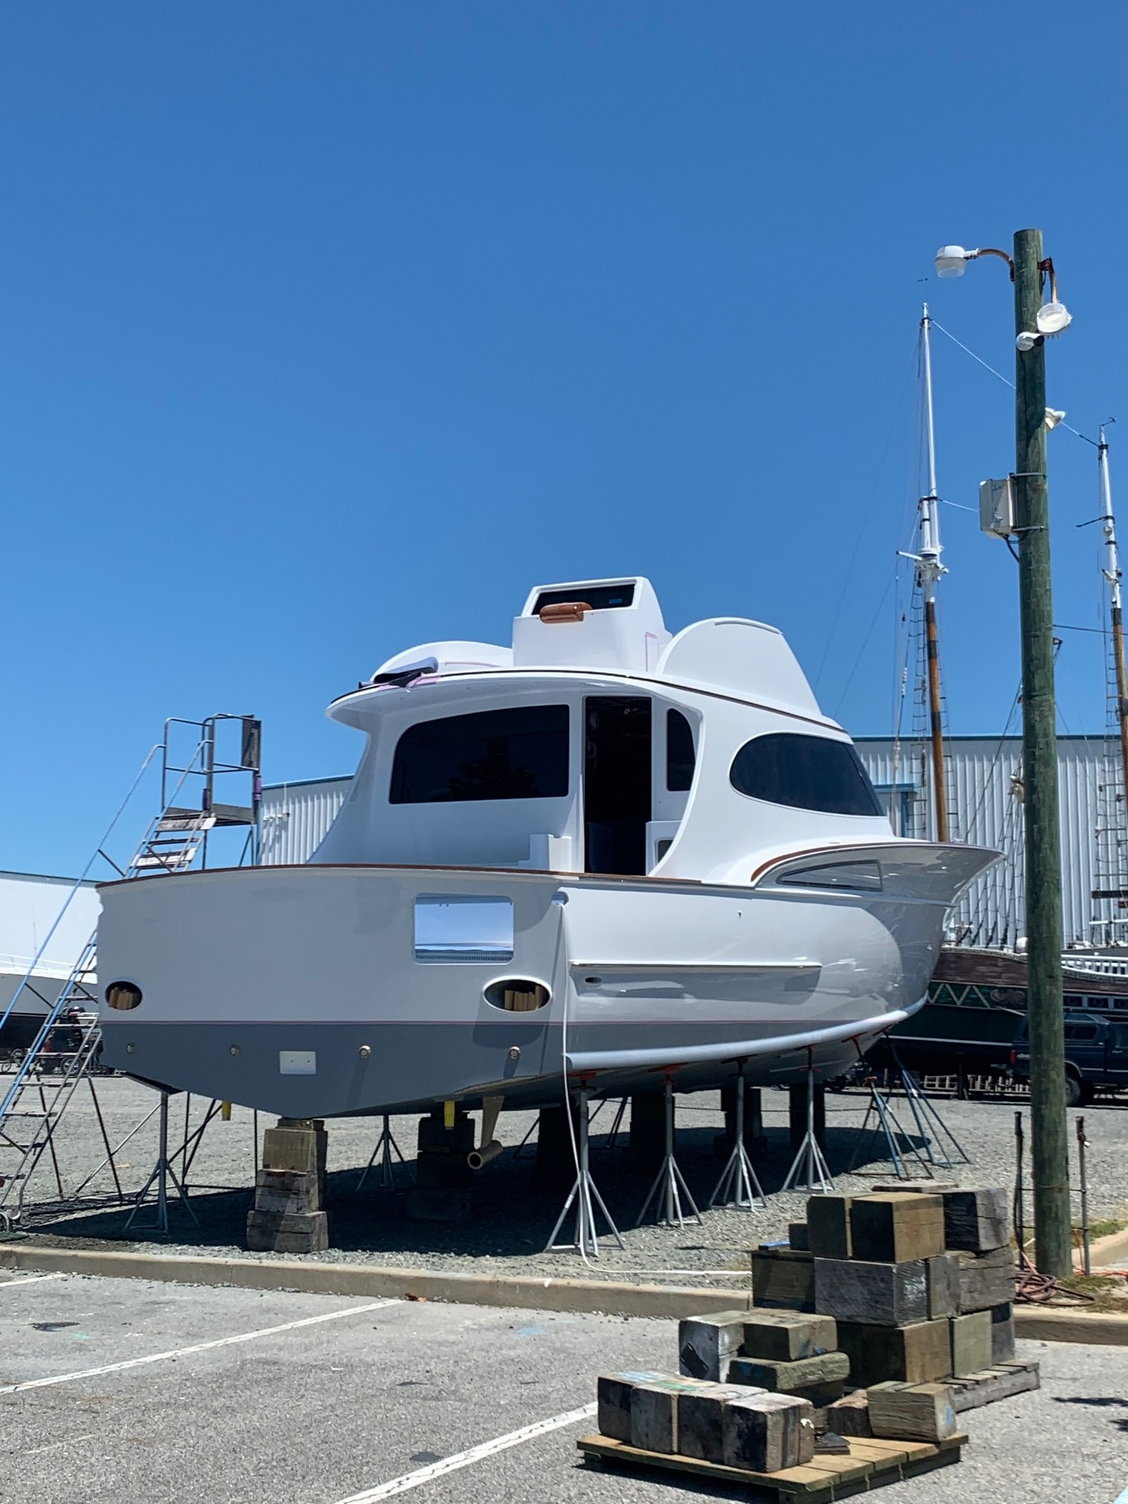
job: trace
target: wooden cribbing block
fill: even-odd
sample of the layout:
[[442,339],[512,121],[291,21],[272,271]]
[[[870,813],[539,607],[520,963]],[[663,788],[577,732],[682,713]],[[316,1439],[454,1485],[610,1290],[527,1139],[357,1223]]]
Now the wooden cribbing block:
[[726,1465],[761,1472],[774,1472],[810,1461],[814,1453],[813,1409],[809,1402],[781,1394],[764,1394],[729,1401],[723,1409],[723,1460]]
[[869,1418],[869,1398],[867,1389],[857,1389],[826,1406],[825,1421],[827,1430],[842,1436],[866,1437],[873,1435]]
[[301,1213],[287,1213],[253,1210],[248,1213],[246,1227],[246,1245],[249,1250],[300,1253],[323,1251],[329,1247],[327,1216],[325,1212]]
[[837,1350],[836,1323],[830,1316],[779,1310],[754,1310],[743,1314],[743,1338],[739,1351],[739,1356],[787,1362],[814,1357]]
[[951,1386],[939,1383],[908,1385],[897,1382],[888,1382],[869,1388],[869,1413],[874,1437],[931,1442],[939,1442],[955,1435],[958,1429]]
[[947,1248],[983,1253],[1007,1246],[1011,1237],[1010,1192],[1003,1187],[983,1190],[957,1190],[943,1193],[945,1244]]
[[787,1362],[778,1362],[755,1358],[735,1358],[729,1364],[729,1382],[737,1384],[751,1384],[773,1392],[793,1393],[799,1387],[813,1386],[847,1379],[850,1371],[849,1359],[843,1352],[835,1351],[818,1356]]
[[630,1444],[643,1449],[667,1454],[678,1452],[678,1406],[681,1395],[700,1386],[698,1381],[674,1375],[659,1375],[658,1377],[633,1384],[630,1400]]
[[629,1443],[631,1415],[631,1395],[636,1384],[659,1381],[664,1377],[659,1371],[624,1371],[599,1377],[597,1384],[598,1423],[600,1434]]
[[929,1320],[959,1314],[960,1280],[960,1267],[958,1257],[952,1253],[944,1253],[925,1260],[928,1308],[927,1313]]
[[255,1211],[266,1212],[306,1214],[322,1210],[321,1179],[319,1174],[261,1169],[256,1174],[254,1205]]
[[956,1254],[960,1269],[960,1312],[987,1310],[1013,1301],[1015,1282],[1015,1260],[1012,1250],[1007,1246],[981,1255],[962,1250]]
[[323,1156],[321,1140],[327,1140],[326,1133],[311,1127],[278,1127],[266,1129],[263,1135],[262,1165],[265,1169],[315,1175],[320,1171]]
[[992,1362],[992,1328],[991,1311],[985,1310],[950,1318],[952,1347],[951,1374],[962,1375],[979,1371],[990,1366]]
[[944,1252],[944,1207],[940,1197],[917,1193],[898,1192],[894,1193],[877,1193],[852,1199],[850,1206],[851,1258],[873,1262],[901,1262],[922,1259]]
[[864,1262],[860,1260],[832,1260],[817,1258],[815,1262],[815,1303],[818,1311],[839,1319],[871,1325],[901,1326],[925,1320],[928,1316],[927,1278],[926,1261],[922,1259],[900,1263]]
[[814,1311],[814,1256],[806,1251],[783,1249],[765,1250],[755,1249],[751,1254],[752,1296],[754,1306],[789,1309],[795,1311]]
[[929,1195],[941,1195],[945,1192],[959,1189],[958,1182],[952,1181],[923,1180],[918,1182],[886,1181],[874,1183],[870,1190],[875,1193],[915,1193]]
[[826,1407],[842,1398],[846,1390],[846,1380],[838,1380],[808,1385],[796,1385],[784,1391],[809,1401],[817,1413],[816,1420],[820,1418]]
[[725,1406],[731,1400],[748,1398],[751,1392],[745,1385],[701,1383],[679,1394],[677,1404],[678,1454],[716,1463],[723,1463],[723,1414]]
[[814,1256],[842,1259],[851,1257],[850,1212],[851,1198],[834,1195],[822,1195],[809,1198],[807,1205],[808,1245]]
[[992,1364],[998,1364],[1014,1360],[1015,1355],[1015,1328],[1012,1303],[1007,1303],[990,1308],[992,1345]]
[[808,1227],[807,1222],[791,1222],[789,1226],[788,1241],[791,1249],[801,1251],[810,1251]]
[[920,1383],[945,1378],[949,1375],[951,1362],[951,1337],[949,1319],[917,1323],[899,1328],[838,1321],[839,1346],[849,1357],[852,1382],[868,1387],[893,1379],[908,1383]]
[[700,1380],[720,1381],[724,1378],[728,1360],[737,1355],[744,1340],[747,1311],[735,1310],[680,1320],[678,1335],[679,1368],[681,1373]]

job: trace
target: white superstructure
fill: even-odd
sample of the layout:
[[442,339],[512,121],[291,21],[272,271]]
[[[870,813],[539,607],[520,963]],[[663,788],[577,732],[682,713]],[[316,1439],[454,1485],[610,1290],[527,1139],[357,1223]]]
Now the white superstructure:
[[[519,1102],[559,1099],[562,1073],[583,1073],[597,1089],[619,1089],[662,1066],[679,1066],[681,1085],[715,1084],[745,1059],[752,1079],[795,1078],[812,1050],[828,1070],[919,1004],[937,956],[946,907],[993,853],[896,838],[845,731],[823,715],[787,643],[774,627],[731,617],[698,622],[671,636],[649,582],[638,578],[540,586],[530,594],[507,647],[465,641],[425,643],[398,653],[328,712],[367,737],[359,769],[329,829],[307,862],[133,880],[104,887],[99,969],[115,1006],[103,1008],[105,1060],[144,1078],[302,1118],[502,1095]],[[267,810],[263,856],[276,854]]]

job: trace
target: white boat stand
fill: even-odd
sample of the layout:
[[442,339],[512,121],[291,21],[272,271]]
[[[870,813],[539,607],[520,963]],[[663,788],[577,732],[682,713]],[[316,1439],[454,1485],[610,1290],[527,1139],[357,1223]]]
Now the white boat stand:
[[674,1080],[675,1070],[666,1070],[665,1075],[665,1155],[661,1166],[639,1214],[638,1225],[643,1222],[652,1203],[658,1203],[658,1225],[685,1227],[685,1220],[682,1204],[683,1193],[688,1206],[688,1216],[702,1226],[702,1218],[676,1160],[674,1151],[675,1133]]
[[[583,1257],[598,1258],[599,1252],[596,1211],[601,1212],[610,1234],[624,1252],[626,1246],[591,1175],[589,1157],[589,1104],[591,1093],[587,1085],[582,1083],[577,1093],[578,1108],[577,1141],[577,1178],[564,1204],[544,1251],[577,1251]],[[556,1243],[557,1238],[574,1204],[575,1208],[574,1238],[570,1243]]]
[[[147,1224],[149,1228],[165,1233],[169,1232],[169,1207],[168,1184],[171,1183],[191,1223],[198,1226],[198,1221],[183,1184],[173,1168],[169,1152],[169,1092],[161,1091],[159,1107],[159,1135],[158,1158],[151,1174],[136,1198],[134,1206],[123,1226],[123,1231],[128,1231],[141,1211],[151,1190],[156,1190],[155,1221]],[[138,1227],[146,1225],[138,1223]]]
[[749,1211],[766,1208],[766,1197],[759,1182],[745,1145],[744,1130],[746,1090],[745,1079],[745,1060],[738,1061],[734,1125],[734,1141],[731,1153],[707,1207],[709,1211],[717,1207]]
[[378,1187],[395,1189],[397,1185],[396,1172],[396,1158],[406,1170],[406,1160],[392,1133],[389,1114],[384,1114],[382,1120],[382,1129],[376,1145],[366,1166],[359,1176],[356,1187],[357,1193],[361,1190],[369,1173],[379,1157]]
[[811,1194],[828,1194],[834,1191],[834,1183],[815,1130],[815,1087],[812,1046],[807,1046],[807,1125],[805,1134],[780,1191],[804,1190]]

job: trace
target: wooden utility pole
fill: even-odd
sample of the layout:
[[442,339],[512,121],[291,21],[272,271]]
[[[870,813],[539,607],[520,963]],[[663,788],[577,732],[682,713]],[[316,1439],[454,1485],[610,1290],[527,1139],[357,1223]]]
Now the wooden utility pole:
[[[1023,768],[1025,791],[1026,909],[1033,1189],[1037,1268],[1056,1279],[1070,1275],[1072,1268],[1071,1206],[1068,1179],[1068,1143],[1065,1089],[1060,848],[1046,440],[1045,365],[1043,341],[1039,337],[1016,355],[1016,447],[1015,488],[1022,654]],[[1045,270],[1041,231],[1029,229],[1015,233],[1013,262],[1016,335],[1036,330]]]

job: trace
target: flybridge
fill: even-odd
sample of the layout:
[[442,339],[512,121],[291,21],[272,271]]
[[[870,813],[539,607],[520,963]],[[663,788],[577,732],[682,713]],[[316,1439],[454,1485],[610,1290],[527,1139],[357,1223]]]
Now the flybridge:
[[707,689],[774,706],[812,718],[823,719],[811,688],[783,636],[773,627],[744,618],[720,617],[694,623],[673,636],[666,626],[653,585],[643,577],[537,585],[530,592],[521,612],[514,620],[511,646],[461,640],[424,643],[407,649],[384,662],[364,687],[401,686],[431,678],[512,670],[573,670],[645,676],[691,688]]

